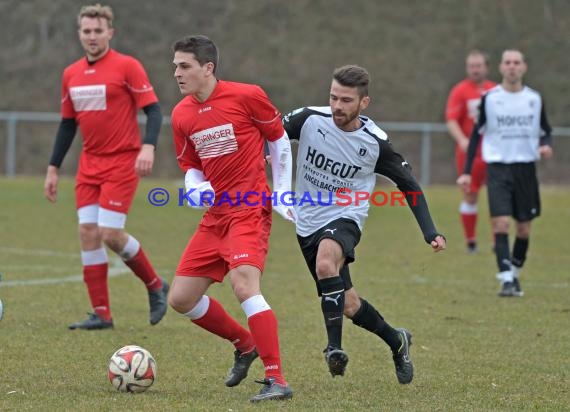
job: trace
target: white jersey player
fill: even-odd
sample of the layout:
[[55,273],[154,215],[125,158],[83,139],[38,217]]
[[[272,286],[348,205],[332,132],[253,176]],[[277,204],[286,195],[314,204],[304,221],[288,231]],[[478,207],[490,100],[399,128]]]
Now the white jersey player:
[[[540,215],[540,196],[535,164],[541,157],[548,158],[552,156],[551,137],[551,128],[546,117],[543,101],[539,93],[523,84],[522,80],[527,68],[523,53],[517,50],[506,50],[503,54],[499,69],[503,77],[502,83],[489,91],[482,99],[479,118],[470,140],[464,172],[458,179],[457,183],[467,188],[471,181],[471,171],[477,145],[482,137],[482,158],[487,164],[487,187],[492,226],[495,237],[495,252],[499,272],[497,276],[501,283],[500,296],[523,296],[519,278],[519,272],[525,261],[529,242],[531,221]],[[511,254],[508,241],[509,221],[511,216],[516,220],[516,237]]]
[[404,158],[394,151],[385,133],[370,119],[360,114],[369,104],[368,90],[369,76],[366,70],[357,66],[345,66],[334,70],[330,94],[330,107],[307,107],[296,110],[284,117],[283,122],[290,139],[300,141],[297,158],[296,193],[297,234],[299,243],[309,269],[316,283],[328,337],[325,358],[332,376],[343,375],[348,361],[348,356],[341,346],[343,313],[356,324],[380,337],[391,347],[398,381],[403,384],[411,383],[413,376],[413,366],[408,354],[412,335],[405,329],[391,327],[371,304],[358,296],[352,285],[348,264],[354,261],[354,250],[359,241],[372,197],[377,173],[383,175],[395,183],[413,211],[425,238],[436,252],[445,248],[445,238],[438,233],[433,223],[424,197]]

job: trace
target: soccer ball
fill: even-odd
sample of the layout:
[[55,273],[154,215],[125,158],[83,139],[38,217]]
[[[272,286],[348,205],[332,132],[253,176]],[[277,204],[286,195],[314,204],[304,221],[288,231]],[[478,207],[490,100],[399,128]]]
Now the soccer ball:
[[154,382],[156,374],[156,362],[152,355],[144,348],[134,345],[128,345],[117,350],[111,357],[108,369],[108,378],[115,388],[119,391],[137,393],[146,391]]

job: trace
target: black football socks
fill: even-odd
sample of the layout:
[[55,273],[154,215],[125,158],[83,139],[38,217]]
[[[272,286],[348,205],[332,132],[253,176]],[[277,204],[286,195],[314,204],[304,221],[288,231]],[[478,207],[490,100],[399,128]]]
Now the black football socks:
[[388,324],[380,314],[369,302],[364,299],[360,298],[361,306],[352,319],[353,323],[377,335],[389,345],[393,352],[398,352],[397,351],[401,344],[400,336],[397,330],[396,330]]
[[341,349],[342,337],[342,327],[344,307],[345,298],[344,289],[344,281],[338,276],[330,278],[320,279],[318,283],[321,290],[321,306],[324,318],[328,339],[328,346],[331,347]]

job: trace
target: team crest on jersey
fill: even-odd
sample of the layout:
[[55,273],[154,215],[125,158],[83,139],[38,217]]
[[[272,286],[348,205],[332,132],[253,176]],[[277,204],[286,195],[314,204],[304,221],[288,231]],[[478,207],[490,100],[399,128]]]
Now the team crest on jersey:
[[359,150],[358,154],[361,156],[365,156],[367,153],[367,149],[363,147],[360,147]]

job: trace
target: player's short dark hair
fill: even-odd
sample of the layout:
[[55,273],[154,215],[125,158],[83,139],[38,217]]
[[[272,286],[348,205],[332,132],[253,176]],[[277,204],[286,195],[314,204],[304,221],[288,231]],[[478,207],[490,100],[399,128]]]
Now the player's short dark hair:
[[83,6],[80,11],[77,18],[78,26],[81,26],[81,20],[83,17],[94,18],[103,18],[107,20],[109,29],[113,27],[113,12],[111,6],[102,6],[101,4],[97,3],[98,4]]
[[502,61],[504,54],[508,52],[515,52],[520,54],[522,59],[523,63],[526,63],[526,57],[523,52],[519,49],[515,48],[508,48],[504,50],[501,55],[501,61]]
[[470,57],[471,56],[479,56],[483,57],[485,65],[488,66],[489,66],[490,59],[489,54],[480,49],[472,49],[468,54],[466,58],[466,59]]
[[348,87],[353,87],[357,88],[360,98],[368,96],[368,86],[370,82],[370,76],[367,70],[357,65],[345,65],[334,70],[333,75],[333,79],[343,86]]
[[180,51],[186,53],[192,53],[201,66],[210,62],[214,64],[213,74],[215,74],[218,64],[219,55],[217,46],[213,41],[206,36],[202,35],[191,35],[178,40],[173,44],[172,48],[174,52]]

